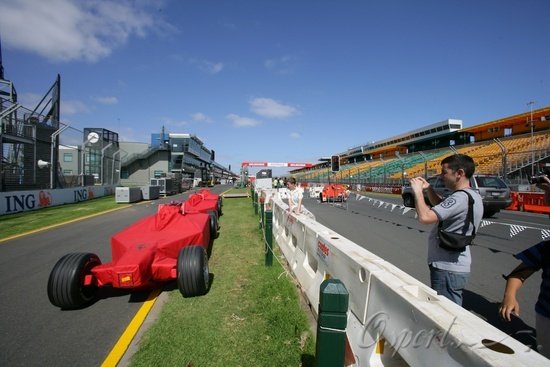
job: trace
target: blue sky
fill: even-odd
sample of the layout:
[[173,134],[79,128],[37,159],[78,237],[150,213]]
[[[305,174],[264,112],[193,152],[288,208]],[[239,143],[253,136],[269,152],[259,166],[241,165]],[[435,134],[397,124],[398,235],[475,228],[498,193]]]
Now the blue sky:
[[237,173],[242,161],[291,162],[312,162],[354,146],[386,138],[450,118],[461,119],[466,127],[529,111],[528,102],[534,101],[533,109],[550,106],[550,29],[548,25],[550,1],[544,0],[377,0],[270,0],[204,0],[200,1],[170,0],[0,0],[0,31],[5,78],[14,82],[22,105],[33,108],[54,82],[57,74],[61,74],[62,122],[76,128],[101,127],[116,131],[123,141],[149,142],[151,133],[159,133],[163,125],[168,132],[196,134],[208,148],[216,151],[216,161]]

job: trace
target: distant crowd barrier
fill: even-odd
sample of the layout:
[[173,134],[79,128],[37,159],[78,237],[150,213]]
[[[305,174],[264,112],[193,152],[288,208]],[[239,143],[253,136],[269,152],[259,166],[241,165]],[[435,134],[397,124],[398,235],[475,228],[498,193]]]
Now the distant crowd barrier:
[[512,202],[511,206],[507,208],[509,210],[524,211],[542,214],[550,214],[550,206],[544,206],[544,194],[539,192],[512,192],[511,194]]
[[[550,214],[550,206],[545,206],[543,199],[544,194],[542,192],[516,191],[511,191],[512,204],[506,208],[507,210],[531,212],[541,214]],[[404,186],[367,185],[362,184],[360,185],[350,185],[350,191],[361,192],[369,192],[393,194],[401,195]],[[322,190],[323,186],[322,184],[313,184],[304,188],[310,197],[318,197]]]
[[6,192],[0,192],[0,215],[17,213],[66,204],[70,204],[88,200],[103,196],[114,195],[116,186],[112,185],[104,185],[102,186],[92,186],[76,187],[64,189],[55,189],[33,190]]
[[255,194],[264,205],[269,205],[272,217],[272,233],[274,241],[284,256],[292,276],[296,279],[316,318],[319,316],[319,293],[322,282],[327,279],[337,279],[342,282],[349,293],[349,307],[346,331],[346,366],[530,366],[548,366],[550,361],[488,323],[442,296],[438,296],[435,291],[393,265],[305,215],[290,214],[286,203],[281,198],[286,197],[286,189],[263,189]]

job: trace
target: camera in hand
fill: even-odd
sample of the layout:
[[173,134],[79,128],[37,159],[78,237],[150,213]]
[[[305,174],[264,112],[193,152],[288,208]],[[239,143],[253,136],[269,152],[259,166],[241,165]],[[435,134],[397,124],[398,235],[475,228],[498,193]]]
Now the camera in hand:
[[529,177],[529,180],[530,184],[544,183],[547,182],[543,179],[546,177],[550,177],[550,168],[546,168],[548,169],[544,169],[544,171],[538,175],[533,176]]

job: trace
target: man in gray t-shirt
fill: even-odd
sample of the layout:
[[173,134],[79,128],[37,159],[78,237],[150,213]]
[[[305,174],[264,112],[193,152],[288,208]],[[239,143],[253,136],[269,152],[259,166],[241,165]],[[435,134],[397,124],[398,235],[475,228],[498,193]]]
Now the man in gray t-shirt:
[[[468,195],[464,192],[457,190],[467,190],[474,200],[473,209],[473,220],[476,231],[479,227],[483,213],[483,204],[480,195],[474,190],[470,188],[470,179],[475,170],[475,164],[470,156],[459,154],[455,154],[442,160],[440,178],[453,193],[444,199],[439,196],[425,179],[420,177],[411,179],[411,187],[415,194],[416,209],[420,223],[425,224],[436,223],[429,236],[428,245],[428,263],[430,270],[431,287],[439,293],[462,306],[462,292],[466,285],[469,277],[471,261],[471,256],[469,246],[463,252],[451,251],[440,247],[440,241],[438,237],[438,226],[441,221],[442,228],[448,232],[463,233],[463,228],[466,224],[466,218],[468,210]],[[425,203],[423,193],[425,189],[432,208]],[[471,234],[473,230],[472,224],[469,222],[466,234]]]

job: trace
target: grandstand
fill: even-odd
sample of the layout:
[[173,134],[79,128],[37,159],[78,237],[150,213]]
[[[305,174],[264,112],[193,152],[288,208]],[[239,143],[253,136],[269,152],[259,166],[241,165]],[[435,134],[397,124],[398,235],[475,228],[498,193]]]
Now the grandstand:
[[409,177],[421,176],[428,177],[437,174],[440,169],[440,161],[446,156],[458,153],[470,155],[476,163],[476,173],[498,175],[510,184],[526,184],[533,172],[537,173],[544,167],[550,166],[550,106],[530,112],[524,113],[462,129],[462,121],[450,119],[380,141],[350,148],[343,152],[337,153],[341,158],[340,172],[330,172],[330,162],[320,163],[309,168],[302,168],[291,171],[292,175],[301,181],[318,183],[335,182],[347,184],[369,184],[402,185],[407,183]]

